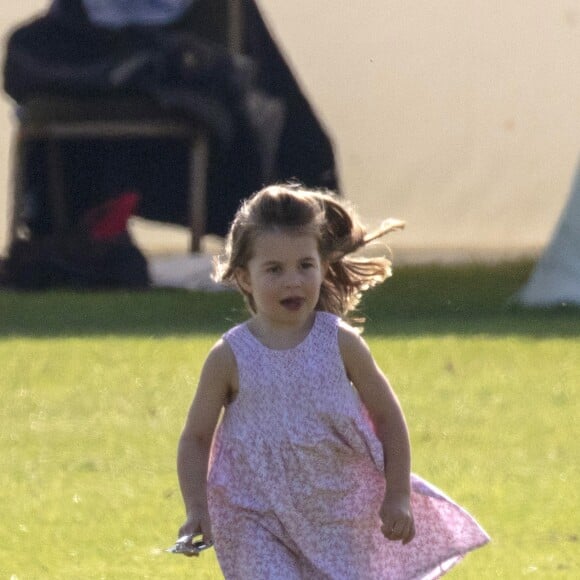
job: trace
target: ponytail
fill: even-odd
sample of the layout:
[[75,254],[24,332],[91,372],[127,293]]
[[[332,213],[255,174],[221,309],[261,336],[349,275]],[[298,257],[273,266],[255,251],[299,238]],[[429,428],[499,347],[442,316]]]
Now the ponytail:
[[[321,198],[325,211],[325,217],[321,239],[321,254],[328,263],[328,270],[321,288],[318,309],[328,311],[347,319],[350,313],[357,308],[364,291],[381,283],[392,274],[390,260],[385,257],[366,258],[351,255],[373,241],[391,232],[405,227],[403,221],[392,219],[385,220],[378,229],[368,234],[353,211],[345,202],[325,193]],[[357,322],[363,321],[358,317]]]
[[217,280],[235,284],[242,293],[251,312],[256,313],[256,307],[252,296],[247,294],[236,282],[236,269],[246,267],[253,254],[254,241],[261,233],[276,230],[311,233],[317,237],[321,259],[327,264],[326,274],[322,284],[317,309],[330,312],[348,320],[349,313],[356,309],[364,291],[382,282],[391,275],[391,261],[385,257],[364,258],[353,254],[375,240],[393,231],[405,227],[403,222],[391,219],[384,221],[377,230],[367,233],[350,204],[332,193],[304,189],[294,184],[269,186],[256,193],[242,204],[233,221],[227,238],[225,260],[218,267]]

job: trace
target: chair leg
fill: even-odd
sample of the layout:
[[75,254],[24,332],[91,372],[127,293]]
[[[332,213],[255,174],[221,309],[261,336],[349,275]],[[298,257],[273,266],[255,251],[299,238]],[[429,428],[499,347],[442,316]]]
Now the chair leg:
[[203,131],[196,131],[191,145],[189,163],[189,190],[190,198],[189,202],[191,235],[191,252],[199,252],[201,247],[201,240],[205,232],[206,224],[206,200],[207,176],[209,161],[209,148],[207,136]]
[[65,183],[63,161],[59,141],[56,139],[49,138],[47,142],[48,190],[51,209],[52,229],[53,233],[61,233],[66,229],[68,224],[65,194]]
[[231,52],[235,54],[240,54],[244,52],[244,36],[243,32],[244,28],[244,17],[243,4],[242,0],[228,0],[228,47]]
[[26,173],[27,149],[26,139],[21,130],[17,130],[15,137],[12,143],[12,184],[11,188],[12,192],[11,206],[9,210],[9,245],[12,245],[21,235],[21,219],[22,215]]

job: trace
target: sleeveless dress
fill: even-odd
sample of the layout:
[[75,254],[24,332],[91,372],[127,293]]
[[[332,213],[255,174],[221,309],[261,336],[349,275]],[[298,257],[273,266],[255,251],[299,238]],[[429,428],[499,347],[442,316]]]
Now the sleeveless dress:
[[313,328],[301,344],[289,350],[270,350],[254,337],[244,322],[223,335],[235,355],[239,376],[239,394],[227,407],[214,437],[208,477],[208,502],[217,556],[226,580],[368,580],[429,579],[439,577],[468,552],[490,541],[486,533],[465,510],[413,473],[411,498],[416,528],[415,540],[405,546],[383,538],[379,513],[385,490],[383,449],[359,395],[347,378],[338,344],[338,327],[345,322],[330,313],[317,312]]

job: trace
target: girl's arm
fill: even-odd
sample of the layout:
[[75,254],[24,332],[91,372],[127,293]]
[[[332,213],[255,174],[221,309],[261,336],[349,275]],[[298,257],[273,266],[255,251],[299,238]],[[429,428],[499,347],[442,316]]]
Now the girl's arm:
[[206,485],[210,450],[214,432],[222,409],[226,403],[236,375],[235,359],[232,351],[225,341],[220,340],[211,350],[204,364],[195,397],[188,414],[178,445],[177,468],[179,482],[187,516],[186,521],[179,531],[179,536],[187,534],[203,534],[205,541],[211,541],[212,537],[208,511]]
[[409,434],[404,416],[400,405],[386,377],[376,363],[366,343],[351,327],[341,326],[339,330],[339,344],[347,375],[358,391],[363,402],[370,414],[377,434],[383,446],[385,462],[385,474],[387,485],[385,497],[380,514],[383,521],[383,533],[388,539],[401,540],[406,544],[414,537],[414,524],[410,504],[410,488],[411,458]]

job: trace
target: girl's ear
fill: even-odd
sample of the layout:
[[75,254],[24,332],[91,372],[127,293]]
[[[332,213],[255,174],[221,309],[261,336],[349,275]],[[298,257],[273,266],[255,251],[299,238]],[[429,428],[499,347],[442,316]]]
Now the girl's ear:
[[240,267],[235,268],[234,276],[236,281],[239,287],[247,294],[251,294],[251,282],[249,273],[247,269]]

